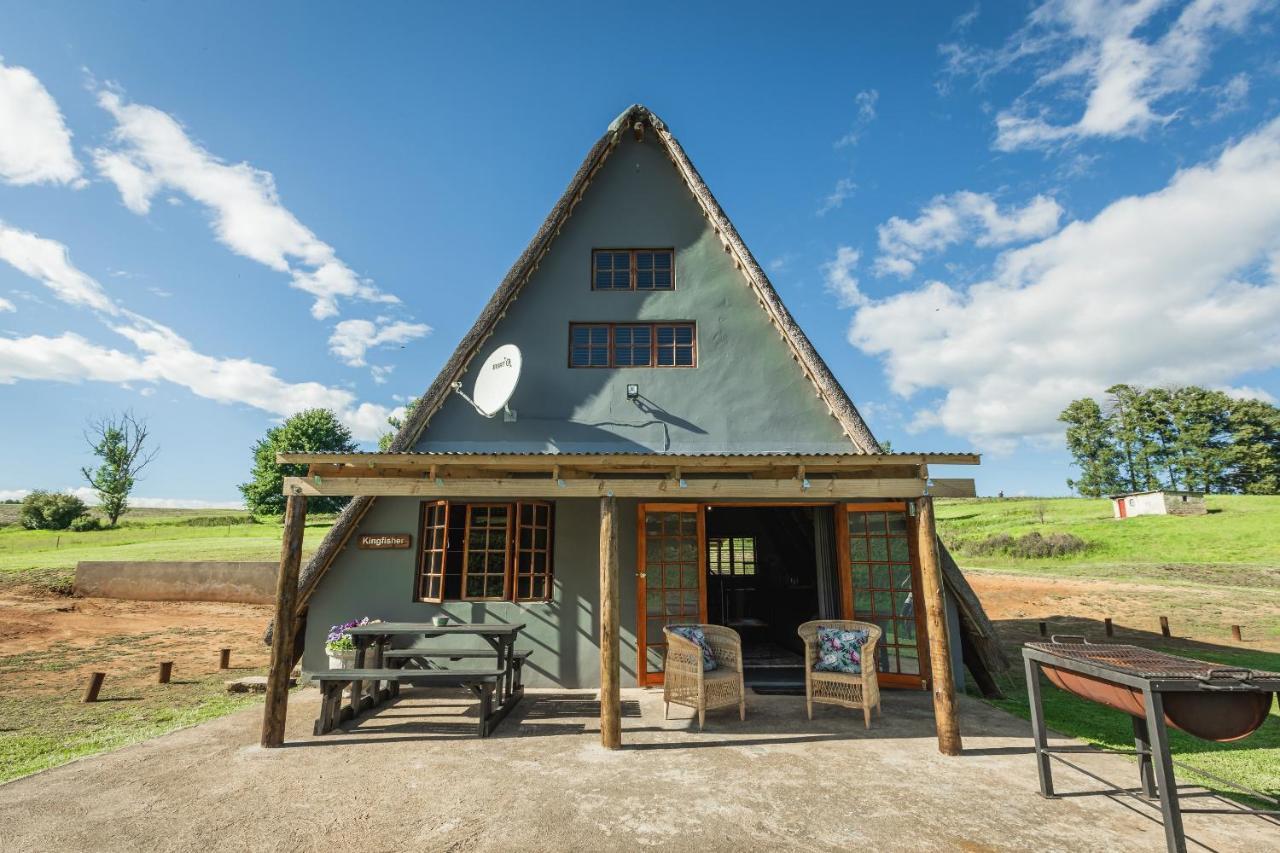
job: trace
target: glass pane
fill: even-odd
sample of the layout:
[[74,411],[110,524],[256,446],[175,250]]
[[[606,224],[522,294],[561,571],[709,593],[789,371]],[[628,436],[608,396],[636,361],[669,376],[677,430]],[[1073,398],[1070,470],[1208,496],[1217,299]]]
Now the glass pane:
[[912,593],[908,592],[895,592],[895,612],[899,617],[914,618],[914,606]]
[[848,529],[851,534],[861,534],[866,532],[866,524],[865,513],[854,511],[850,511],[848,515]]
[[879,564],[872,567],[871,576],[871,587],[879,589],[889,589],[891,586],[890,578],[891,574],[889,565]]
[[692,562],[697,560],[697,545],[696,540],[691,538],[679,540],[678,554],[680,560],[685,561]]
[[860,590],[855,593],[855,602],[854,604],[855,612],[862,615],[866,615],[872,613],[872,597],[869,591]]
[[887,514],[888,531],[892,534],[900,534],[904,535],[907,531],[907,518],[905,513],[899,512],[892,512]]
[[908,544],[906,538],[893,537],[888,540],[889,546],[889,555],[892,560],[896,562],[907,562],[909,558]]
[[677,351],[676,356],[676,366],[692,366],[694,362],[692,349],[682,349]]
[[887,539],[877,537],[873,537],[869,539],[871,559],[877,561],[885,561],[888,557]]
[[908,565],[893,565],[892,570],[893,586],[897,589],[911,589],[911,567]]
[[696,564],[685,563],[682,568],[682,575],[681,586],[687,589],[698,587],[698,568]]
[[660,590],[649,588],[646,593],[646,609],[653,613],[660,612],[662,601],[662,594]]
[[874,592],[873,595],[873,611],[878,615],[889,615],[893,613],[893,602],[891,593]]
[[902,646],[898,648],[899,666],[899,671],[905,674],[919,675],[920,671],[918,656],[918,650],[910,646]]
[[852,568],[852,580],[854,588],[866,588],[869,584],[869,566],[865,565],[854,565]]
[[867,561],[869,552],[867,541],[864,537],[860,536],[850,538],[850,560],[857,562]]
[[867,514],[867,525],[870,533],[883,535],[885,531],[885,513],[881,512],[871,512]]
[[663,586],[670,588],[678,588],[680,585],[680,566],[676,564],[665,565],[663,571]]
[[686,536],[695,536],[697,532],[697,520],[695,514],[691,513],[682,513],[677,516],[679,518],[681,535]]
[[501,575],[495,576],[491,575],[487,577],[486,590],[486,596],[491,597],[502,597],[504,593],[504,579]]
[[894,620],[887,620],[882,623],[884,631],[881,642],[883,643],[894,644],[898,641]]
[[664,561],[675,561],[679,559],[678,550],[679,540],[671,539],[667,539],[662,541],[660,552],[661,556]]
[[484,577],[481,575],[469,575],[467,579],[466,594],[471,597],[481,597],[484,593]]
[[650,589],[659,588],[662,586],[662,576],[661,569],[657,566],[650,566],[646,571],[646,587]]

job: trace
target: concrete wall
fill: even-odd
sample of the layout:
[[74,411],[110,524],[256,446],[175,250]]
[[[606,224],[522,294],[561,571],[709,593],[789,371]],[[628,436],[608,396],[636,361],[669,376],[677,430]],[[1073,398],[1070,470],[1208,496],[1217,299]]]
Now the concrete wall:
[[1208,514],[1203,494],[1168,491],[1158,491],[1120,497],[1113,499],[1113,517],[1121,518],[1120,504],[1124,503],[1126,517],[1145,515],[1199,515]]
[[137,561],[83,561],[76,564],[75,591],[83,596],[143,600],[196,601],[212,601],[269,604],[274,602],[278,567],[277,562],[230,562],[208,561],[185,562]]
[[[464,400],[452,395],[429,423],[417,449],[437,451],[733,451],[848,452],[851,444],[799,368],[671,163],[652,138],[638,144],[628,135],[598,174],[552,248],[482,350],[482,356],[503,343],[517,343],[524,356],[521,382],[510,404],[518,413],[518,423],[482,419]],[[569,321],[638,321],[696,321],[699,364],[694,368],[571,369],[567,366]],[[590,290],[593,248],[675,248],[676,288],[665,292],[618,292]],[[478,358],[461,381],[469,392],[481,363]],[[643,400],[627,401],[625,384],[638,383]]]

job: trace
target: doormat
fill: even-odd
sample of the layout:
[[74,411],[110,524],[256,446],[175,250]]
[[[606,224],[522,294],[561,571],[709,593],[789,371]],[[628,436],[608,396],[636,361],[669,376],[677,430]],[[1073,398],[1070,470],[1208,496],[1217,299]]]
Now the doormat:
[[789,682],[762,682],[749,685],[756,694],[765,695],[805,696],[805,689],[803,683],[798,684]]

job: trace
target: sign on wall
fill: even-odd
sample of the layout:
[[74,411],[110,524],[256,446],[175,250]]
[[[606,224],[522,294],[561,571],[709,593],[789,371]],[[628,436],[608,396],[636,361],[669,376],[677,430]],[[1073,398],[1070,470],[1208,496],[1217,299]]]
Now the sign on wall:
[[407,549],[411,547],[411,534],[364,534],[359,536],[357,546],[361,549],[381,550],[386,549]]

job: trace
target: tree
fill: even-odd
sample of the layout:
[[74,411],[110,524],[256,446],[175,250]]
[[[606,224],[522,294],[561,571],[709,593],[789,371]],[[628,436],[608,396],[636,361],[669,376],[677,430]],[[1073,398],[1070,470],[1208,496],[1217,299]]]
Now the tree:
[[76,519],[86,515],[89,509],[79,497],[64,493],[54,493],[37,489],[24,497],[19,512],[19,520],[24,529],[63,530],[68,528]]
[[1280,494],[1280,407],[1259,400],[1233,400],[1227,417],[1233,442],[1226,453],[1229,471],[1227,480],[1232,490],[1248,494]]
[[[283,480],[285,476],[306,476],[308,466],[300,464],[277,464],[275,455],[280,452],[354,452],[357,448],[349,429],[341,423],[332,411],[325,409],[308,409],[293,415],[279,426],[271,428],[252,448],[253,462],[249,481],[239,486],[249,511],[255,514],[283,515],[284,509]],[[337,512],[349,502],[350,497],[321,497],[309,499],[309,509],[320,512]]]
[[1121,490],[1120,475],[1120,455],[1113,443],[1111,419],[1104,414],[1099,404],[1090,397],[1073,401],[1059,416],[1059,421],[1067,423],[1066,438],[1067,447],[1080,471],[1079,479],[1067,479],[1068,487],[1087,497],[1096,497]]
[[394,429],[379,436],[379,451],[384,453],[388,451],[396,436],[405,423],[409,421],[420,402],[422,398],[415,398],[407,403],[401,416],[389,415],[386,422]]
[[146,449],[149,431],[145,420],[137,417],[129,410],[119,415],[109,415],[91,422],[84,436],[94,454],[102,461],[97,468],[84,467],[80,471],[98,496],[100,509],[113,528],[121,516],[128,511],[128,499],[142,471],[155,457],[159,449]]

